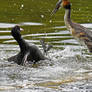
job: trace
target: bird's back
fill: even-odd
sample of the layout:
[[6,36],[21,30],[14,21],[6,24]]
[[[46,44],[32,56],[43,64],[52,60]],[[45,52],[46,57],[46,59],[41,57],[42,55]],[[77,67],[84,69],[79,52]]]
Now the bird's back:
[[32,56],[32,57],[35,61],[44,60],[45,58],[45,57],[38,47],[35,45],[30,45],[30,56]]
[[92,51],[92,31],[81,25],[76,23],[72,23],[71,27],[72,27],[71,31],[72,29],[72,34],[76,39],[82,43],[83,43],[83,46],[85,44],[88,48],[91,53]]

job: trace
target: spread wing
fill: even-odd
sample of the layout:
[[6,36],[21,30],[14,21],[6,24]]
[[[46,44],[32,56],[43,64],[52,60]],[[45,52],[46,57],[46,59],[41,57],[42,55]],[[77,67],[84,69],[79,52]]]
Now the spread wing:
[[22,60],[21,65],[25,65],[27,61],[28,55],[29,57],[30,52],[27,52],[24,56]]

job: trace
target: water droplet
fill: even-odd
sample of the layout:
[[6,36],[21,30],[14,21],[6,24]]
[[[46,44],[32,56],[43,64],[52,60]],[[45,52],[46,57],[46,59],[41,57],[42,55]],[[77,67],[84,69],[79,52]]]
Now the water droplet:
[[44,18],[44,15],[41,15],[41,18]]
[[24,7],[23,3],[21,6],[22,7]]
[[22,4],[20,8],[21,9],[23,9],[24,5]]
[[78,10],[81,11],[81,9]]
[[52,20],[48,21],[51,23],[52,23]]

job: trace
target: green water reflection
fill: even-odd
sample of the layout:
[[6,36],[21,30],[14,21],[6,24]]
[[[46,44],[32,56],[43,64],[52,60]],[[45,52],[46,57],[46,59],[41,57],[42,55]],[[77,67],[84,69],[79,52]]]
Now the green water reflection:
[[[64,24],[64,18],[63,20],[64,14],[64,9],[60,9],[56,14],[52,16],[50,15],[56,4],[57,0],[1,0],[0,5],[0,86],[1,86],[0,90],[6,90],[7,92],[7,86],[8,88],[8,89],[19,88],[17,89],[23,88],[24,86],[24,91],[20,91],[21,92],[30,92],[31,89],[34,92],[33,90],[42,90],[38,92],[42,92],[47,88],[54,88],[49,91],[47,90],[47,92],[61,92],[61,90],[64,86],[62,84],[67,83],[65,84],[70,83],[69,88],[74,86],[74,91],[77,84],[80,86],[81,81],[85,87],[88,86],[87,83],[92,84],[92,62],[91,64],[92,59],[90,60],[89,60],[91,56],[88,58],[82,57],[81,54],[80,50],[81,46],[77,46],[79,45],[77,41],[73,39],[73,38],[70,34],[70,33],[66,28]],[[19,48],[16,42],[12,37],[10,33],[11,31],[11,27],[12,27],[17,24],[22,25],[20,26],[25,30],[21,33],[24,39],[28,41],[29,43],[33,42],[39,46],[41,47],[39,41],[41,38],[45,38],[46,42],[50,42],[53,46],[54,47],[49,54],[52,60],[53,61],[46,61],[47,65],[43,62],[40,63],[43,65],[40,65],[36,68],[31,68],[20,66],[18,66],[14,63],[13,65],[9,62],[6,61],[7,58],[19,52]],[[92,0],[70,0],[72,4],[72,14],[71,16],[72,20],[78,23],[88,23],[92,24]],[[60,91],[53,91],[53,89],[60,89],[60,85],[61,87]],[[33,89],[33,85],[30,84],[33,83],[37,88]],[[29,91],[27,90],[25,86],[28,86],[29,90]],[[9,83],[12,87],[9,88],[9,87]],[[74,84],[72,84],[69,82],[74,82]],[[38,88],[40,86],[44,87],[42,88]],[[67,85],[65,85],[66,89],[67,89]],[[53,80],[57,80],[55,81],[53,83]],[[3,88],[4,84],[6,86]],[[63,48],[68,47],[65,49]],[[85,80],[86,82],[82,81]],[[34,23],[34,25],[31,24]],[[90,83],[88,81],[89,79]],[[78,81],[78,83],[75,82]],[[91,25],[90,26],[92,29]],[[20,90],[16,91],[17,92]],[[11,92],[13,91],[8,91]]]
[[[0,21],[3,22],[13,23],[26,22],[30,21],[33,22],[37,22],[44,23],[48,24],[49,27],[50,23],[49,25],[50,18],[53,22],[55,22],[50,24],[53,25],[55,24],[55,26],[58,25],[64,25],[63,21],[64,9],[62,9],[59,11],[58,12],[55,16],[51,17],[50,14],[53,9],[54,8],[56,3],[59,0],[9,0],[5,1],[7,0],[2,0],[0,4]],[[79,0],[71,0],[72,6],[72,19],[77,22],[82,23],[87,23],[92,21],[92,11],[91,13],[92,9],[92,4],[91,0],[83,0],[85,1]]]
[[[0,22],[3,23],[14,23],[18,24],[24,22],[34,22],[43,23],[43,25],[37,26],[23,26],[23,27],[25,31],[21,33],[24,34],[28,34],[45,33],[56,32],[57,30],[57,29],[52,29],[52,27],[60,26],[64,26],[64,22],[63,18],[64,14],[64,9],[60,9],[56,14],[52,16],[50,15],[52,10],[54,9],[55,5],[58,0],[9,0],[5,1],[7,0],[2,0],[0,4]],[[85,1],[80,0],[74,1],[76,0],[71,0],[72,6],[72,18],[75,22],[82,23],[92,23],[92,6],[91,8],[92,3],[91,0],[83,0]],[[0,34],[1,35],[7,35],[11,36],[10,35],[9,31],[7,34],[7,32],[3,32],[1,33]],[[3,38],[1,39],[0,40],[1,44],[4,41],[8,40],[8,37],[7,39]],[[24,37],[27,39],[32,39],[32,37]],[[58,29],[58,31],[60,30],[64,30],[67,28],[62,29],[61,27],[60,29]],[[7,28],[3,28],[4,30],[11,30]],[[52,40],[49,39],[50,43]],[[40,40],[37,38],[36,38],[36,39]],[[59,38],[58,40],[60,40]],[[2,28],[1,29],[2,31]]]

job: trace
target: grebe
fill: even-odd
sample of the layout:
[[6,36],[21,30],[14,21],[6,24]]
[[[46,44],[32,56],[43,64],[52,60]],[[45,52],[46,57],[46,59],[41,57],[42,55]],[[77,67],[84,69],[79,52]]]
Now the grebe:
[[52,14],[56,13],[57,11],[60,7],[61,5],[65,10],[65,12],[64,21],[67,28],[71,33],[74,38],[78,40],[81,44],[86,45],[91,53],[92,53],[92,31],[81,25],[77,23],[72,22],[71,19],[71,2],[70,4],[69,0],[59,0],[56,5],[56,7],[52,12]]

